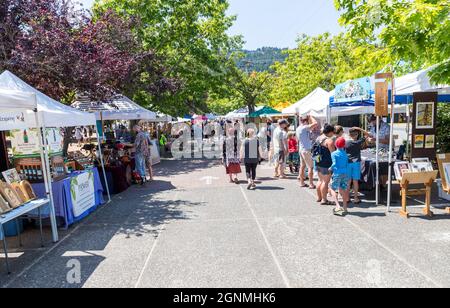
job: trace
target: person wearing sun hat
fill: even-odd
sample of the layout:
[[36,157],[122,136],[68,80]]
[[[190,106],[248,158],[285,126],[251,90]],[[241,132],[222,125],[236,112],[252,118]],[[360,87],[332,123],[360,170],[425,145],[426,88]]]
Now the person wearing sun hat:
[[[349,197],[348,194],[348,156],[345,149],[346,147],[346,140],[341,137],[336,140],[335,145],[338,150],[332,153],[332,161],[333,163],[330,169],[333,175],[332,176],[331,192],[333,199],[336,204],[336,208],[334,210],[334,214],[340,216],[344,216],[347,214]],[[338,192],[342,196],[343,200],[343,209],[339,202],[338,196]]]

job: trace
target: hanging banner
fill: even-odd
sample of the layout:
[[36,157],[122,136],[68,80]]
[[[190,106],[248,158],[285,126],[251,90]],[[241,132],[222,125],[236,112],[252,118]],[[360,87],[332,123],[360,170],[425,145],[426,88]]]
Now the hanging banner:
[[389,114],[389,81],[393,82],[392,81],[393,77],[393,73],[379,73],[375,75],[375,112],[376,116],[383,117],[387,117]]
[[0,131],[9,131],[12,127],[15,128],[26,128],[27,126],[25,120],[25,113],[21,112],[1,112],[0,115]]
[[91,171],[87,171],[75,177],[71,178],[71,186],[70,184],[71,197],[73,208],[73,213],[75,218],[79,217],[87,211],[96,205],[95,196],[94,173]]
[[341,84],[336,87],[335,93],[334,104],[342,104],[360,101],[369,101],[372,97],[372,88],[370,78],[362,78],[360,79],[352,80],[345,83]]
[[[27,158],[40,157],[38,129],[21,129],[19,130],[12,130],[10,134],[12,149],[13,154],[14,158]],[[45,135],[47,142],[49,155],[52,156],[61,155],[63,148],[63,137],[59,129],[55,128],[47,128]]]

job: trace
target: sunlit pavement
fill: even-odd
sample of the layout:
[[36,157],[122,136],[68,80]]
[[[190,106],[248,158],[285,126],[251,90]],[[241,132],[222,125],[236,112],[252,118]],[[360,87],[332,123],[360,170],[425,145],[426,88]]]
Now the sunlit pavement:
[[124,193],[114,197],[113,201],[80,224],[63,233],[61,241],[56,245],[47,244],[45,249],[38,248],[35,243],[26,243],[25,253],[14,254],[12,262],[13,274],[8,277],[4,271],[4,260],[0,258],[0,285],[6,287],[264,287],[450,287],[450,268],[447,263],[450,252],[450,217],[441,209],[434,209],[436,216],[433,220],[422,217],[420,208],[410,208],[414,215],[409,220],[399,217],[397,207],[389,214],[385,214],[385,208],[366,203],[360,207],[350,209],[350,215],[345,218],[332,216],[332,208],[316,204],[313,190],[300,189],[294,177],[286,180],[272,180],[273,171],[263,165],[259,170],[261,181],[256,191],[247,191],[244,180],[241,185],[229,184],[222,167],[214,161],[196,160],[165,161],[156,168],[157,180],[143,188],[135,187]]

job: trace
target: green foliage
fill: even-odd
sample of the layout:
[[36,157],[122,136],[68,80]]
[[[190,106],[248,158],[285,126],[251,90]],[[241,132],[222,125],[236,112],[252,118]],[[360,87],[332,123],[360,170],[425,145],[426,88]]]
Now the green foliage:
[[244,71],[249,72],[261,72],[272,71],[271,67],[278,62],[283,63],[288,55],[285,53],[286,49],[275,48],[269,47],[265,47],[253,51],[245,50],[243,52],[243,57],[237,61],[238,68]]
[[227,16],[228,2],[221,0],[124,0],[103,0],[96,4],[95,9],[97,13],[110,8],[123,15],[141,19],[140,27],[134,30],[143,42],[144,47],[155,52],[166,59],[166,75],[181,81],[182,85],[181,89],[177,94],[163,97],[152,97],[145,91],[136,91],[133,98],[139,103],[145,106],[174,115],[180,115],[190,112],[201,112],[207,110],[208,93],[216,91],[226,80],[228,72],[226,68],[233,50],[241,49],[241,37],[231,37],[226,33],[235,20],[235,16]]
[[450,0],[374,0],[370,1],[352,0],[335,0],[336,7],[343,12],[340,20],[343,25],[347,26],[354,39],[361,39],[373,42],[380,42],[392,58],[394,62],[406,65],[412,70],[416,70],[436,65],[431,74],[432,80],[440,84],[450,83]]
[[437,122],[438,120],[437,131],[437,144],[438,152],[443,153],[450,153],[450,136],[449,132],[450,130],[450,104],[440,104],[438,107],[438,117]]
[[275,64],[274,68],[276,76],[275,82],[271,96],[271,100],[275,102],[289,102],[294,103],[308,94],[316,88],[321,87],[330,92],[336,85],[350,79],[371,75],[387,66],[389,59],[386,55],[384,49],[372,44],[361,42],[355,42],[348,34],[341,34],[334,37],[327,33],[315,37],[303,36],[298,39],[298,47],[287,52],[288,57],[284,63],[279,63]]

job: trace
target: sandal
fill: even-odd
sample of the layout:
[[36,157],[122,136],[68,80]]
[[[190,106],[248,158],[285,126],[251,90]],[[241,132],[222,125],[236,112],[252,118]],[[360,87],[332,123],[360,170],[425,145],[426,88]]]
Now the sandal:
[[356,198],[353,202],[353,204],[358,205],[362,203],[362,201],[358,199],[356,201]]
[[310,187],[306,184],[304,184],[299,186],[302,188],[305,188]]
[[333,212],[334,215],[337,216],[344,217],[345,215],[345,211],[342,209],[336,210],[338,209],[334,209]]
[[239,184],[240,183],[238,179],[236,178],[234,181],[235,184]]
[[314,190],[318,188],[314,185],[310,186],[309,185],[309,189]]
[[335,203],[327,200],[327,201],[322,202],[321,205],[326,206],[331,206],[335,205]]

